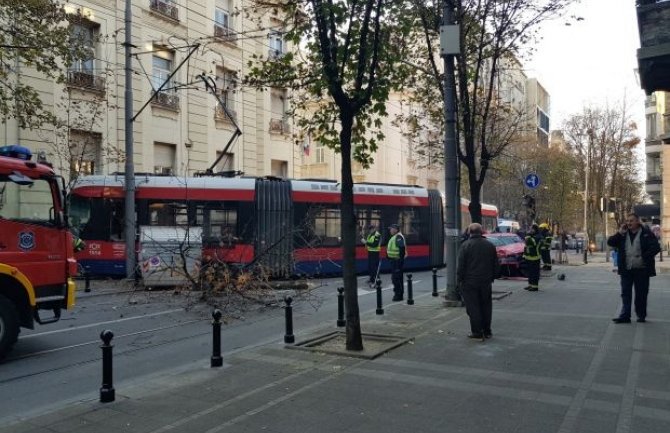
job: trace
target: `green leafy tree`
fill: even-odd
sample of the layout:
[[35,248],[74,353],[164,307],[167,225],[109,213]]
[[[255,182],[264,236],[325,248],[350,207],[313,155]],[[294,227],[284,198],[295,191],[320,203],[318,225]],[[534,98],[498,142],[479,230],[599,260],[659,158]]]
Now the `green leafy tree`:
[[72,38],[68,26],[63,24],[67,22],[67,15],[61,2],[48,0],[0,0],[0,20],[3,24],[0,28],[0,115],[5,119],[15,118],[21,128],[39,127],[46,122],[50,123],[55,120],[54,115],[41,99],[37,89],[33,88],[28,80],[21,79],[21,75],[27,67],[46,77],[54,79],[58,83],[64,83],[66,68],[75,58],[84,54],[78,41]]
[[363,350],[360,324],[355,267],[355,251],[357,227],[353,203],[352,160],[368,167],[383,135],[381,130],[382,118],[387,115],[385,104],[398,79],[393,78],[400,72],[397,66],[405,48],[402,40],[408,28],[400,11],[404,3],[379,0],[254,0],[253,13],[261,17],[260,24],[269,18],[261,13],[264,9],[270,14],[279,11],[278,16],[284,17],[279,28],[270,29],[302,49],[297,53],[272,53],[267,57],[257,57],[250,63],[251,71],[244,81],[257,88],[284,88],[294,90],[291,111],[298,126],[341,154],[341,229],[346,315],[346,350]]
[[[459,138],[458,157],[466,169],[467,184],[470,196],[470,211],[472,220],[481,222],[481,190],[492,161],[502,155],[506,147],[518,140],[518,136],[526,127],[523,111],[517,110],[500,93],[502,74],[508,64],[512,64],[526,52],[533,51],[528,48],[536,40],[540,25],[544,21],[561,15],[572,0],[454,0],[447,2],[455,7],[455,17],[460,29],[460,53],[456,58],[456,74],[455,83],[458,110],[457,115]],[[432,0],[427,1],[413,0],[414,6],[413,13],[420,25],[410,44],[413,48],[411,57],[407,57],[407,67],[413,69],[412,82],[407,85],[413,89],[411,101],[423,108],[424,121],[413,123],[423,128],[444,131],[444,116],[437,101],[441,101],[444,94],[444,79],[439,56],[439,37],[442,18],[442,1]],[[426,145],[431,147],[430,154],[434,154],[435,142],[425,141]],[[415,129],[412,133],[421,139],[425,135]]]

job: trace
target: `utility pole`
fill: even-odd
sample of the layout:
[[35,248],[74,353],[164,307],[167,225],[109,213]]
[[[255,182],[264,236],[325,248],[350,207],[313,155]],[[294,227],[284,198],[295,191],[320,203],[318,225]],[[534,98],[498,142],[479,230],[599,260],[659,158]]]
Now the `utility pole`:
[[136,261],[136,224],[135,201],[135,193],[133,135],[133,99],[132,76],[132,55],[131,51],[132,45],[131,35],[132,19],[132,4],[131,0],[126,0],[125,9],[125,90],[124,94],[125,104],[125,179],[124,187],[125,195],[125,232],[126,254],[126,274],[128,279],[134,279],[135,275]]
[[458,226],[460,207],[460,192],[458,187],[459,169],[456,134],[456,106],[454,57],[460,53],[460,33],[459,26],[454,24],[454,7],[453,0],[444,0],[443,9],[443,20],[440,30],[440,39],[441,55],[444,61],[444,105],[445,133],[444,144],[445,164],[445,185],[446,213],[445,217],[446,229],[446,290],[446,306],[460,306],[461,302],[457,290],[456,272],[460,230]]
[[589,237],[588,230],[588,215],[589,193],[589,184],[590,162],[590,158],[592,135],[593,131],[589,128],[587,131],[587,150],[586,154],[585,177],[584,204],[584,218],[583,216],[584,233],[583,258],[584,264],[588,264]]

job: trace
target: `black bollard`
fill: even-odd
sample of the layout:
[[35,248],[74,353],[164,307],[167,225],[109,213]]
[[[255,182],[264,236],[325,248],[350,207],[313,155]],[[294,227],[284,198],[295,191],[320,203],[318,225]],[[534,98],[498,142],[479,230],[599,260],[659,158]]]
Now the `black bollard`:
[[344,294],[343,296],[344,288],[342,287],[338,287],[337,289],[338,293],[337,298],[338,306],[338,310],[337,327],[343,327],[346,325],[346,321],[344,318]]
[[100,337],[103,342],[101,346],[102,352],[103,373],[102,384],[100,391],[100,402],[113,402],[115,399],[115,390],[113,385],[112,345],[110,344],[114,335],[112,331],[108,330],[101,331]]
[[432,276],[433,288],[432,295],[433,297],[437,297],[438,296],[437,281],[437,268],[433,268],[432,271],[433,275]]
[[407,296],[408,294],[407,300],[407,304],[410,305],[414,305],[413,294],[413,287],[412,274],[408,274],[407,277]]
[[85,283],[85,292],[89,292],[91,291],[90,286],[90,276],[88,272],[86,272],[84,273]]
[[212,320],[213,336],[213,349],[211,359],[211,367],[221,367],[223,363],[221,352],[221,321],[222,313],[219,309],[215,309],[212,313],[213,321]]
[[286,332],[284,338],[284,342],[288,344],[294,343],[295,339],[293,333],[293,325],[292,308],[291,304],[293,299],[289,296],[284,299],[286,304],[285,308],[285,312]]
[[382,315],[384,314],[384,310],[382,307],[382,294],[381,283],[381,279],[377,279],[375,284],[376,290],[376,295],[377,305],[376,314],[378,315]]

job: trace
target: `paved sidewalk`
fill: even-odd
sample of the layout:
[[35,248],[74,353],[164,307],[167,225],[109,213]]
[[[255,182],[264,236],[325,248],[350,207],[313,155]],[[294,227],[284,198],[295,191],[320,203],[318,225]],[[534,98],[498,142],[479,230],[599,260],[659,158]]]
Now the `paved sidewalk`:
[[[386,306],[384,317],[366,313],[362,318],[363,330],[410,337],[414,340],[372,361],[287,349],[279,342],[225,356],[223,369],[209,369],[209,360],[177,371],[161,374],[149,382],[134,386],[116,383],[117,401],[105,404],[92,400],[0,429],[0,433],[39,432],[97,433],[118,432],[267,432],[278,433],[313,432],[375,432],[560,433],[613,432],[666,433],[670,431],[670,274],[653,278],[649,304],[649,322],[616,325],[609,320],[618,314],[619,302],[617,277],[604,262],[580,266],[556,266],[554,273],[566,273],[566,281],[558,281],[554,275],[541,279],[539,292],[525,292],[521,281],[497,281],[496,290],[512,290],[514,294],[494,303],[493,339],[482,342],[467,340],[468,322],[463,308],[443,308],[440,299],[422,295],[413,306],[398,303]],[[296,322],[296,339],[306,339]],[[322,331],[333,330],[330,323]]]

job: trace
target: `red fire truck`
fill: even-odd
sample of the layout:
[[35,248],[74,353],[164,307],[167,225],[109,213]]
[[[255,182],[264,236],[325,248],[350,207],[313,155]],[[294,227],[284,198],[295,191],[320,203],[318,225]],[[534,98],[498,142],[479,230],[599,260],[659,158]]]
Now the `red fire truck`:
[[[21,146],[0,146],[0,358],[7,354],[17,340],[20,327],[32,329],[35,322],[41,324],[52,323],[60,320],[61,310],[73,307],[75,300],[75,285],[72,277],[76,275],[77,267],[73,249],[73,237],[68,228],[62,177],[56,175],[51,167],[43,163],[33,161],[30,150]],[[48,309],[47,317],[39,315]]]

